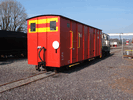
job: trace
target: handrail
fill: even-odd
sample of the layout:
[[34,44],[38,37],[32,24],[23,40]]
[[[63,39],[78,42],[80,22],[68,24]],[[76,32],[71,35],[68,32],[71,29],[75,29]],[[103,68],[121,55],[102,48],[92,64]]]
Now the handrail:
[[69,48],[72,49],[73,47],[73,31],[70,31],[71,34],[72,32],[72,47]]
[[78,33],[79,39],[79,44],[77,48],[80,48],[80,33]]

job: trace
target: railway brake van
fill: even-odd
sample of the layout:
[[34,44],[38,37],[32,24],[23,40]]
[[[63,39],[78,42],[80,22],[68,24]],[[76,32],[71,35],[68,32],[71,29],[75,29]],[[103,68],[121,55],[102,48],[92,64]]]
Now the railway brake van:
[[88,25],[82,23],[66,17],[59,15],[39,15],[41,16],[37,16],[27,19],[27,30],[28,36],[27,34],[28,44],[28,64],[30,64],[35,65],[37,70],[39,70],[40,65],[41,66],[44,68],[52,67],[57,68],[67,65],[75,64],[82,61],[96,57],[101,57],[102,55],[102,30]]

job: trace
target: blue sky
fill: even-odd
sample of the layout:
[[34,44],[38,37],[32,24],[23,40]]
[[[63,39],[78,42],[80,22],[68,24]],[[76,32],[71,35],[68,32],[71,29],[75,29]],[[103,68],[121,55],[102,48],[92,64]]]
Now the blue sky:
[[[28,17],[31,17],[39,15],[48,14],[57,14],[65,16],[76,20],[84,23],[101,29],[106,33],[121,33],[121,32],[125,33],[129,32],[133,32],[133,0],[16,0],[18,1],[24,6],[28,15]],[[132,37],[131,35],[130,37]],[[127,37],[128,39],[128,36]]]

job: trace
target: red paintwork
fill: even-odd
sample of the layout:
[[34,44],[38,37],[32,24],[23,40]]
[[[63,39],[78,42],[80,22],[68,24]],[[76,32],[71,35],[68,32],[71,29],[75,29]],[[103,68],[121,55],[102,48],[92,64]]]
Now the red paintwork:
[[[37,57],[38,59],[37,52],[37,33],[35,33],[29,34],[28,31],[30,27],[29,22],[28,20],[27,23],[27,39],[28,45],[27,43],[28,49],[28,64],[38,65],[36,64],[38,64]],[[33,20],[37,20],[37,18],[33,18],[35,19],[31,19]]]
[[126,40],[126,45],[129,45],[129,40]]
[[[101,54],[101,33],[102,31],[96,28],[89,26],[83,24],[73,20],[60,16],[37,16],[39,17],[32,18],[27,20],[27,26],[28,24],[27,31],[30,28],[29,21],[34,20],[45,19],[49,18],[53,18],[58,17],[58,21],[56,25],[56,28],[58,25],[58,31],[56,32],[43,32],[29,33],[29,30],[28,33],[28,64],[39,65],[37,64],[41,61],[40,60],[38,56],[39,49],[37,49],[38,46],[45,47],[46,49],[45,53],[43,50],[41,53],[41,58],[45,59],[46,65],[46,66],[53,67],[59,67],[82,61],[93,57],[100,56]],[[58,49],[57,50],[57,54],[55,51],[53,47],[52,48],[52,44],[54,41],[58,41],[60,45]],[[37,28],[50,27],[50,25],[49,23],[45,23],[43,24],[36,24],[36,26]],[[79,32],[80,34],[80,48],[78,48],[79,46]],[[67,27],[67,24],[70,24],[70,27]],[[72,46],[72,42],[73,43],[73,47],[74,48],[70,49]],[[73,42],[72,39],[72,33],[73,31]],[[72,32],[70,32],[71,30]]]
[[84,40],[83,38],[84,42],[84,59],[87,59],[88,57],[88,32],[87,34],[88,30],[88,27],[86,26],[84,26]]

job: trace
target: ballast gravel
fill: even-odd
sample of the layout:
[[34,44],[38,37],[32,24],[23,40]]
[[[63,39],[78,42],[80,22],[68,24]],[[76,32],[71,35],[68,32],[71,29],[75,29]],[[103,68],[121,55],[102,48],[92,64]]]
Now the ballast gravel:
[[39,72],[35,70],[35,66],[31,65],[28,65],[28,62],[26,58],[8,58],[6,59],[1,59],[0,62],[0,85],[14,81],[21,79],[26,78],[30,76],[31,76],[38,74],[43,72]]
[[[133,100],[133,61],[126,58],[122,59],[121,54],[121,52],[117,52],[113,54],[112,54],[108,57],[100,59],[96,59],[92,61],[88,62],[85,62],[79,65],[75,66],[74,66],[55,75],[29,84],[24,86],[9,90],[0,94],[0,100]],[[27,60],[25,59],[26,60],[12,62],[15,63],[20,64],[18,63],[23,63],[23,67],[27,67],[30,69],[21,71],[23,76],[23,73],[28,73],[28,70],[33,71],[34,74],[34,68],[32,69],[33,66],[27,64]],[[18,67],[14,68],[13,74],[14,73],[18,73],[19,70],[15,70]],[[7,67],[7,71],[8,69],[10,67]],[[7,66],[11,66],[10,64]],[[16,74],[14,77],[18,75]],[[1,71],[0,74],[1,76]]]

